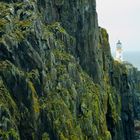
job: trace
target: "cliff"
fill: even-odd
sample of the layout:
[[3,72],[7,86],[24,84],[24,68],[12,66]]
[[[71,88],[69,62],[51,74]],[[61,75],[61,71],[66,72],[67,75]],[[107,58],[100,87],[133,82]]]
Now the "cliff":
[[2,0],[0,3],[0,139],[5,140],[134,140],[134,112],[131,86],[131,81],[128,80],[129,74],[125,65],[114,61],[111,55],[108,39],[108,35],[105,29],[98,27],[98,23],[96,9],[96,2],[93,0],[9,0]]
[[128,72],[128,81],[130,86],[129,87],[131,88],[131,92],[133,96],[132,95],[133,101],[133,105],[134,115],[134,119],[135,135],[135,139],[138,140],[140,139],[140,71],[131,64],[127,62],[124,62],[124,64],[127,68]]

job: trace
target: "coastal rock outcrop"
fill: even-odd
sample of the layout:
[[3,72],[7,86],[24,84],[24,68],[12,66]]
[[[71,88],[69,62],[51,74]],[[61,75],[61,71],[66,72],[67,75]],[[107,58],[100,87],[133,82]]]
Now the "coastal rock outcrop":
[[130,86],[129,86],[131,90],[132,95],[133,93],[132,99],[133,97],[133,105],[134,115],[134,119],[135,135],[135,139],[138,140],[140,139],[140,71],[136,68],[130,63],[128,62],[124,62],[124,64],[127,68],[128,72],[128,79]]
[[0,139],[3,140],[134,140],[134,114],[132,90],[132,83],[128,78],[129,74],[125,65],[113,60],[110,50],[108,39],[108,35],[105,29],[98,27],[98,23],[96,9],[96,2],[93,0],[26,0],[2,0],[0,3]]

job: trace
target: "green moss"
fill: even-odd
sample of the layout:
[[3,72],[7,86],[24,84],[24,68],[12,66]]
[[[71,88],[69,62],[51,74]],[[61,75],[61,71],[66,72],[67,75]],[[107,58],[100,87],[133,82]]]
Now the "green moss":
[[16,30],[9,35],[11,36],[19,42],[23,40],[24,39],[24,35],[21,31],[17,30]]
[[110,110],[108,110],[110,113],[110,117],[111,117],[114,124],[115,125],[117,125],[119,120],[119,116],[121,115],[121,103],[120,99],[115,90],[115,88],[114,90],[111,86],[108,93],[108,109]]
[[1,19],[6,17],[6,16],[10,14],[10,5],[4,2],[0,2],[0,12],[1,10],[0,17]]
[[19,134],[17,133],[18,132],[13,129],[8,130],[10,131],[4,131],[0,129],[0,138],[2,138],[4,140],[14,139],[15,140],[20,140]]
[[[118,114],[117,114],[120,109],[120,102],[118,110],[115,102],[116,99],[113,90],[109,89],[109,85],[110,80],[107,74],[105,75],[103,80],[104,84],[104,87],[100,87],[100,85],[93,84],[93,79],[88,76],[76,62],[75,58],[67,52],[69,46],[71,47],[74,40],[64,29],[59,22],[55,22],[51,24],[41,25],[41,28],[43,33],[38,35],[36,40],[41,44],[39,41],[43,41],[44,42],[49,46],[49,50],[54,53],[55,61],[53,65],[51,60],[46,63],[43,68],[47,65],[46,77],[42,77],[41,70],[33,70],[25,74],[23,73],[24,77],[27,81],[28,88],[27,89],[28,97],[24,96],[22,97],[28,100],[30,105],[29,109],[33,110],[33,114],[30,116],[35,116],[41,112],[42,117],[35,120],[43,120],[48,125],[50,132],[54,134],[57,139],[64,140],[111,140],[111,136],[107,129],[106,118],[106,114],[109,105],[110,108],[110,114],[113,120],[114,124],[116,124],[118,120]],[[14,42],[15,40],[19,42],[24,40],[30,32],[34,32],[34,28],[33,25],[34,21],[33,19],[37,17],[37,19],[42,18],[37,13],[33,15],[32,11],[28,11],[31,16],[29,19],[20,21],[19,14],[14,15],[14,22],[12,18],[10,23],[12,27],[9,33],[5,34]],[[1,89],[0,98],[0,105],[2,104],[6,108],[10,110],[13,114],[12,118],[14,118],[16,113],[18,114],[18,110],[16,105],[5,86],[4,85]],[[19,74],[21,72],[8,62],[0,62],[0,72],[6,74],[2,77],[7,80],[10,75],[14,75],[15,79],[18,80]],[[24,12],[25,9],[31,5],[27,2],[29,4],[23,3],[12,3],[19,13]],[[37,95],[36,84],[34,83],[38,78],[42,82],[41,86],[43,87],[42,93],[46,93],[42,98]],[[108,43],[108,37],[107,33],[105,29],[101,29],[102,42],[107,49],[109,48]],[[11,130],[7,133],[3,132],[3,137],[8,138],[9,134],[14,136],[18,138],[16,131]],[[0,28],[4,29],[8,21],[3,19],[0,24]],[[54,0],[55,4],[59,6],[63,4],[65,0]],[[42,140],[50,140],[48,133],[44,133],[42,136]],[[5,4],[4,8],[5,6],[8,9],[4,11],[4,9],[2,5],[0,5],[0,9],[3,9],[4,13],[2,14],[5,15],[9,9]],[[122,72],[122,69],[120,65],[116,64],[117,70]],[[98,45],[99,49],[103,48],[100,42]],[[35,133],[31,132],[32,137],[35,139]],[[29,133],[34,125],[34,124],[29,127]],[[69,66],[70,62],[72,66],[71,70],[69,70]],[[36,124],[35,131],[39,124]],[[45,55],[50,51],[47,51]],[[56,77],[55,81],[53,77]],[[72,73],[73,76],[69,75]],[[5,95],[2,94],[4,91]],[[41,34],[42,36],[38,38]],[[43,55],[41,53],[40,57]],[[43,61],[45,60],[41,58]]]
[[43,33],[43,39],[46,40],[50,39],[54,40],[55,39],[54,34],[51,30],[50,31],[47,25],[44,25],[43,28],[44,32]]
[[38,79],[39,75],[39,73],[37,69],[35,69],[31,70],[31,71],[27,73],[27,77],[31,80],[33,81],[34,79]]
[[[8,122],[9,124],[10,122],[10,126],[14,128],[10,128],[10,130],[8,127],[8,130],[4,130],[0,129],[0,139],[8,140],[9,138],[9,137],[15,140],[19,140],[19,135],[17,130],[15,126],[19,123],[19,119],[20,115],[19,114],[18,109],[9,92],[5,86],[0,76],[0,109],[1,113],[4,112],[5,116],[1,117],[4,119],[5,118]],[[1,125],[3,125],[2,123],[1,121]]]
[[50,30],[52,32],[56,32],[57,31],[63,34],[67,34],[65,30],[61,25],[59,22],[54,22],[54,23],[47,25],[48,30]]
[[67,73],[67,70],[65,65],[58,65],[56,66],[57,72],[57,74],[60,76],[63,74]]
[[60,133],[60,140],[69,140],[62,134],[64,133]]
[[11,137],[15,140],[20,140],[20,138],[17,132],[18,131],[13,130],[15,129],[10,129],[9,133],[10,137]]
[[29,20],[25,20],[21,21],[15,21],[16,26],[20,28],[21,29],[23,29],[31,26],[32,24],[33,23]]
[[8,140],[8,136],[9,138],[8,133],[9,132],[6,132],[0,129],[0,138],[2,138],[4,140]]
[[55,47],[56,45],[58,49],[59,47],[59,50],[64,50],[65,46],[66,48],[64,41],[65,40],[67,40],[67,45],[70,45],[74,43],[75,41],[75,39],[66,32],[64,28],[63,28],[59,22],[53,22],[55,23],[47,24],[44,26],[43,25],[44,31],[43,39],[47,40],[50,39],[51,39],[51,41],[55,43]]
[[128,71],[124,64],[121,63],[117,61],[114,61],[113,67],[114,65],[114,72],[116,73],[114,73],[117,78],[118,76],[124,74],[128,75]]
[[6,19],[0,19],[0,29],[3,30],[4,30],[4,28],[8,22]]
[[10,95],[9,91],[7,90],[0,76],[0,104],[3,108],[7,109],[6,108],[10,110],[12,117],[13,115],[13,120],[15,121],[19,120],[19,116],[18,109],[15,103]]
[[52,129],[56,134],[59,138],[60,139],[67,139],[71,140],[76,139],[74,140],[78,139],[79,135],[78,137],[79,132],[81,134],[79,130],[80,129],[76,127],[73,121],[74,118],[73,118],[71,113],[67,106],[61,98],[57,94],[51,93],[50,95],[45,102],[46,102],[44,108],[45,106],[45,109],[47,113],[46,115],[47,115],[49,121],[50,121]]
[[33,103],[33,109],[35,113],[39,113],[40,112],[40,108],[39,101],[38,100],[36,91],[32,82],[30,81],[28,81],[28,85],[30,90],[31,90]]
[[100,30],[102,37],[103,41],[102,39],[104,46],[105,47],[109,47],[108,39],[108,35],[106,30],[102,28],[100,28]]
[[58,38],[55,42],[55,45],[59,47],[60,50],[64,50],[65,49],[65,45],[63,41],[59,39]]
[[62,50],[55,49],[54,52],[55,57],[60,61],[63,63],[64,61],[65,63],[65,64],[69,62],[73,61],[73,57],[68,53],[64,52],[66,51],[60,51]]
[[48,133],[44,132],[46,133],[43,133],[42,138],[42,140],[50,140]]
[[104,135],[102,139],[105,140],[112,140],[112,137],[109,131],[106,131],[105,133],[105,137]]

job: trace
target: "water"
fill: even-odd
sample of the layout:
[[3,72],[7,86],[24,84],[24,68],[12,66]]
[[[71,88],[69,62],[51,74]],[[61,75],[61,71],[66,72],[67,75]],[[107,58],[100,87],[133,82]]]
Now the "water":
[[[133,52],[123,52],[123,60],[126,61],[130,62],[132,64],[140,70],[140,51],[136,52],[132,51]],[[114,57],[115,55],[115,53],[111,53],[113,54]]]

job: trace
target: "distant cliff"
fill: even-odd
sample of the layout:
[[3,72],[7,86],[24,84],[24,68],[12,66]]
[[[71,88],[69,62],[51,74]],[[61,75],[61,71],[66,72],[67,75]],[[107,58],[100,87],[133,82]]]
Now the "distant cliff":
[[5,140],[134,140],[134,113],[137,113],[134,109],[133,91],[134,87],[133,83],[129,78],[130,73],[124,64],[120,64],[112,58],[106,30],[98,26],[95,0],[20,0],[4,0],[0,2],[0,139]]

